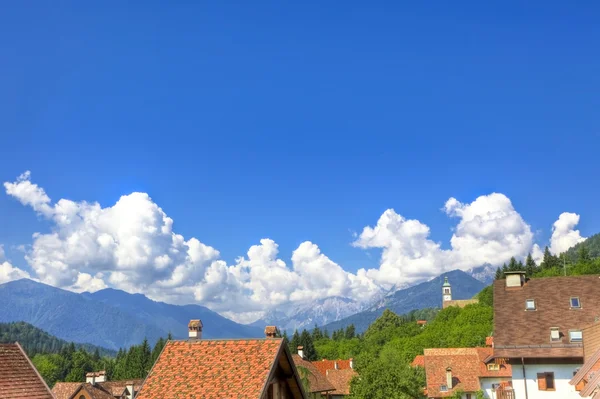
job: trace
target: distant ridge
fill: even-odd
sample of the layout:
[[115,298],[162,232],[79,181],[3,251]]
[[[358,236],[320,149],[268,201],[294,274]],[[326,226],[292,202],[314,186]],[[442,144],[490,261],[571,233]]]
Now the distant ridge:
[[208,338],[246,338],[262,336],[262,330],[255,327],[241,325],[223,317],[202,306],[194,305],[177,306],[153,301],[140,294],[129,294],[122,291],[109,289],[91,293],[78,294],[26,279],[22,279],[0,285],[0,322],[25,321],[61,339],[78,343],[88,343],[114,350],[140,344],[145,337],[152,343],[171,332],[175,338],[185,338],[187,334],[187,324],[190,319],[199,318],[204,321],[204,336]]
[[399,290],[388,295],[366,310],[332,323],[327,324],[322,327],[330,332],[344,328],[353,323],[357,332],[361,333],[365,331],[371,323],[381,315],[385,309],[389,309],[399,315],[409,313],[411,310],[429,308],[441,308],[442,302],[442,285],[445,277],[448,277],[450,284],[451,282],[453,299],[470,299],[483,289],[487,285],[482,282],[474,278],[465,272],[459,270],[455,270],[443,274],[429,281],[404,289]]

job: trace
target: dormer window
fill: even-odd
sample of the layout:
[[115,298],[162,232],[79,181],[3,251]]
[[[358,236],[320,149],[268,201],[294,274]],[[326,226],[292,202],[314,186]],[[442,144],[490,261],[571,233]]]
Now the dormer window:
[[553,328],[551,328],[550,334],[550,338],[551,342],[557,342],[561,341],[560,333],[559,328],[555,327]]
[[570,342],[576,342],[574,343],[582,342],[583,338],[582,337],[582,331],[576,330],[572,330],[574,331],[569,331],[569,334]]
[[500,366],[499,364],[491,363],[487,365],[488,370],[491,371],[498,371],[500,370]]
[[445,385],[441,385],[440,387],[440,391],[443,392],[444,392],[448,391],[448,387]]
[[581,304],[579,298],[580,297],[572,297],[571,296],[570,301],[571,308],[581,308]]
[[536,310],[536,307],[535,300],[531,299],[527,299],[526,302],[526,310]]

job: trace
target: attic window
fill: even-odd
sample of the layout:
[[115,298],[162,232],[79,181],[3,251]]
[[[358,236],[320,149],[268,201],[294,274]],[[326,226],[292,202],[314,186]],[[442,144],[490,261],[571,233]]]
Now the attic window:
[[448,389],[446,385],[441,385],[440,387],[440,391],[444,392],[448,391]]
[[557,342],[561,340],[560,335],[559,329],[556,327],[552,328],[551,328],[550,334],[550,338],[551,342]]
[[570,301],[571,308],[581,308],[581,304],[579,298],[577,297],[572,297],[571,296]]
[[535,300],[531,299],[527,299],[526,302],[526,310],[536,310]]
[[487,365],[488,370],[491,371],[496,371],[500,370],[500,366],[499,364],[491,363]]
[[569,334],[570,342],[582,342],[582,332],[577,330],[573,330],[575,331],[569,331]]

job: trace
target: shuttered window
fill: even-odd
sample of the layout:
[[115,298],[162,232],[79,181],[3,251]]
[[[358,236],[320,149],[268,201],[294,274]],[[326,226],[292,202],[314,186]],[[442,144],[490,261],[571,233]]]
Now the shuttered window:
[[544,373],[537,373],[538,387],[539,391],[544,391],[555,390],[554,377],[554,373],[552,372],[546,372]]

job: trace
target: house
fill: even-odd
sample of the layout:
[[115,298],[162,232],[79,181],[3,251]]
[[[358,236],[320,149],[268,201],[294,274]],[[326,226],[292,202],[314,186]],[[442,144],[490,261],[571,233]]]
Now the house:
[[304,359],[303,356],[302,346],[298,346],[298,354],[291,355],[301,378],[302,379],[306,379],[308,383],[308,396],[312,399],[329,398],[331,392],[335,391],[336,387],[322,374],[319,371],[310,361]]
[[308,399],[290,352],[282,338],[278,338],[276,329],[270,328],[265,329],[266,339],[202,340],[202,324],[200,320],[191,320],[188,326],[189,340],[168,341],[141,388],[135,399],[201,398],[206,399],[238,398],[243,399]]
[[583,365],[571,380],[570,384],[574,386],[576,391],[581,395],[579,396],[600,399],[600,323],[596,323],[583,329],[584,361]]
[[457,306],[462,308],[470,304],[474,304],[479,302],[478,299],[456,300],[452,300],[452,291],[451,286],[449,282],[448,277],[445,277],[444,282],[442,286],[442,308],[444,309],[451,306]]
[[21,399],[53,399],[54,397],[51,391],[30,360],[18,342],[13,344],[0,344],[0,398]]
[[57,382],[53,387],[52,391],[57,399],[133,399],[141,387],[143,379],[107,381],[105,371],[91,372],[86,374],[86,383],[76,382]]
[[352,378],[358,375],[354,369],[354,363],[352,358],[344,360],[346,359],[330,360],[324,359],[312,362],[315,367],[335,388],[335,390],[329,393],[329,397],[333,399],[340,399],[350,394],[350,385]]
[[584,364],[584,328],[593,324],[600,314],[600,277],[596,275],[553,277],[526,280],[524,272],[507,272],[505,280],[494,281],[494,351],[493,356],[495,363],[512,365],[512,379],[515,396],[519,399],[555,398],[568,399],[581,398],[580,392],[570,382]]
[[493,353],[493,348],[447,348],[425,349],[423,355],[418,355],[411,364],[414,367],[424,367],[426,375],[426,390],[428,398],[440,398],[451,397],[458,391],[463,391],[463,399],[475,399],[477,391],[483,391],[486,398],[500,398],[497,392],[510,386],[512,371],[511,366],[507,364],[500,365],[487,362]]

